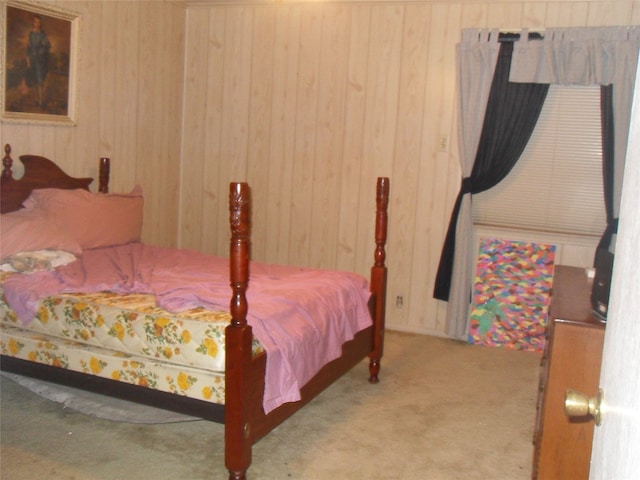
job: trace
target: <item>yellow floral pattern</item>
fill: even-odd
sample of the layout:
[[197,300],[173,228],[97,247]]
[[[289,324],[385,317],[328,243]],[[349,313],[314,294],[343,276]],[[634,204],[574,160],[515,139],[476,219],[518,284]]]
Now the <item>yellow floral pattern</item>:
[[[64,294],[45,298],[39,306],[37,315],[27,327],[30,331],[110,349],[137,356],[217,371],[224,371],[225,353],[224,354],[225,330],[230,321],[230,315],[226,312],[195,308],[179,314],[173,314],[156,306],[154,296],[145,294],[135,294],[121,295],[108,292],[85,294]],[[3,300],[0,304],[0,318],[2,323],[19,326],[20,322]],[[263,350],[256,339],[253,346],[255,354]]]
[[224,404],[224,373],[207,371],[203,369],[146,359],[119,352],[115,352],[71,340],[54,339],[13,326],[2,324],[0,328],[0,352],[5,355],[53,366],[64,368],[136,385],[220,404]]
[[[64,294],[47,298],[42,301],[33,320],[25,327],[0,296],[0,352],[5,355],[173,393],[216,403],[224,403],[225,328],[230,323],[230,315],[226,312],[209,311],[203,308],[195,308],[179,314],[173,314],[157,307],[153,295],[138,294],[120,295],[109,292],[87,294]],[[254,355],[264,351],[261,345],[254,339],[253,347]]]

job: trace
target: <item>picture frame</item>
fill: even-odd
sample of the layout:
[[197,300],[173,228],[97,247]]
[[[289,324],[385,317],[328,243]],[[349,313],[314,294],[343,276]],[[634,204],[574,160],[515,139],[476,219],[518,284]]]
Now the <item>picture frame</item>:
[[80,27],[80,16],[76,13],[51,4],[33,1],[17,0],[6,0],[2,5],[0,12],[0,65],[2,69],[0,76],[0,105],[2,122],[70,126],[77,125],[76,90]]

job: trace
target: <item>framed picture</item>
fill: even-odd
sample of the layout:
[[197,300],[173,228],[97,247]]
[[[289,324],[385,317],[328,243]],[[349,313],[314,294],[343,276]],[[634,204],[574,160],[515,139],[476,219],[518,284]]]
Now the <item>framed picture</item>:
[[33,124],[76,125],[76,81],[80,16],[73,12],[41,2],[9,0],[3,3],[0,14],[2,25],[0,29],[0,63],[2,70],[0,77],[1,96],[0,101],[2,121]]

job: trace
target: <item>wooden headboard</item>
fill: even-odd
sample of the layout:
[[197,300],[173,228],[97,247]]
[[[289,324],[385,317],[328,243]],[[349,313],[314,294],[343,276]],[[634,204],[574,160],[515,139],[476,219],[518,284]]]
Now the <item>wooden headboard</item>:
[[[11,156],[11,147],[8,143],[4,149],[3,166],[0,193],[0,209],[2,214],[21,209],[22,204],[34,189],[45,188],[74,189],[82,189],[89,190],[89,185],[93,182],[93,178],[75,178],[68,175],[52,161],[44,157],[33,155],[23,155],[18,157],[24,166],[24,175],[19,179],[15,179],[12,172],[13,160]],[[109,158],[101,158],[100,165],[99,192],[108,193],[109,169]]]

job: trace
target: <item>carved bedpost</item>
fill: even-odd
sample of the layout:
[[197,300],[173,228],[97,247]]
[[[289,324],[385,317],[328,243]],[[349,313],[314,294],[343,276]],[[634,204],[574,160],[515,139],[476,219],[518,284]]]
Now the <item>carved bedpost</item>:
[[387,269],[385,265],[386,256],[385,245],[387,240],[388,208],[390,185],[389,177],[379,177],[377,181],[376,198],[376,215],[374,264],[371,270],[370,286],[372,297],[371,311],[374,324],[374,342],[369,364],[370,376],[369,381],[376,384],[379,380],[380,363],[383,353],[383,345],[385,321]]
[[101,193],[108,193],[109,189],[110,165],[110,158],[105,157],[101,157],[99,165],[99,186],[98,191]]
[[225,463],[228,470],[230,480],[242,480],[246,478],[246,472],[251,462],[251,434],[249,420],[249,393],[251,386],[248,377],[249,365],[252,358],[252,329],[247,323],[248,304],[246,297],[249,275],[250,208],[249,187],[247,183],[231,183],[229,198],[231,237],[230,244],[230,281],[232,296],[230,303],[231,323],[226,329],[225,416]]
[[4,148],[5,154],[2,161],[3,165],[2,176],[3,179],[13,179],[12,169],[12,165],[13,161],[11,157],[11,146],[7,143]]

